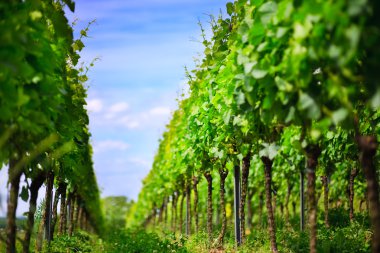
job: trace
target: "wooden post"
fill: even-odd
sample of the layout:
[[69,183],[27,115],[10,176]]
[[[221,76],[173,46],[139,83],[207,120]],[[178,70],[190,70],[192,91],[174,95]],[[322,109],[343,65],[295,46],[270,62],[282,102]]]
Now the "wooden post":
[[191,201],[190,197],[190,181],[187,182],[186,191],[186,234],[188,237],[191,233],[191,209],[190,205]]
[[46,191],[47,191],[46,204],[45,211],[46,209],[45,226],[45,238],[50,244],[51,238],[51,230],[52,212],[52,208],[53,192],[54,176],[53,172],[49,172],[47,180],[47,184]]
[[241,245],[240,217],[239,215],[240,201],[240,194],[241,196],[240,189],[240,165],[239,167],[238,165],[234,167],[234,206],[235,226],[235,241],[238,247],[239,246]]

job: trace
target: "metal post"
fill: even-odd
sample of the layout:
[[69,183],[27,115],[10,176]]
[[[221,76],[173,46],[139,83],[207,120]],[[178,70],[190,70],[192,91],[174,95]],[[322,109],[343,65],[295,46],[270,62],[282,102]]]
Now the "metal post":
[[45,211],[46,209],[45,226],[45,238],[50,244],[51,239],[50,234],[51,227],[52,211],[53,190],[53,188],[54,178],[52,174],[49,174],[49,177],[48,177],[46,190],[50,192],[47,193],[50,195],[50,201],[46,202],[45,204],[47,205]]
[[190,191],[188,186],[187,185],[186,192],[186,235],[189,236],[190,234],[190,221],[191,217],[190,214]]
[[[45,238],[49,243],[51,240],[50,234],[51,226],[51,222],[52,208],[53,192],[50,192],[50,201],[48,203],[44,203],[48,206],[47,207],[46,211],[47,209],[45,224]],[[51,182],[47,183],[50,184],[50,183]]]
[[240,166],[235,166],[234,169],[234,206],[235,226],[235,239],[237,246],[240,246],[241,244],[240,222],[239,210],[240,204],[240,195],[241,197],[240,188]]
[[300,172],[300,230],[303,231],[304,229],[305,220],[304,219],[304,209],[305,211],[304,204],[304,172],[302,169]]

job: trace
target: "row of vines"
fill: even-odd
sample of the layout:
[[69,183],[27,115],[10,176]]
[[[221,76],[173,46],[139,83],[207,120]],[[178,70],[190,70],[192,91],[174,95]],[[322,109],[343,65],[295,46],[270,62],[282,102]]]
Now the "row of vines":
[[[204,51],[203,58],[198,62],[195,69],[187,73],[190,90],[189,96],[181,100],[162,138],[150,172],[143,182],[143,187],[138,200],[129,215],[127,223],[131,225],[143,225],[153,227],[163,223],[174,231],[183,232],[183,223],[187,234],[201,230],[207,230],[210,247],[222,246],[227,228],[227,220],[234,206],[236,244],[245,243],[246,225],[253,230],[252,221],[257,222],[265,207],[272,253],[278,251],[275,222],[275,214],[280,212],[285,221],[289,223],[290,206],[299,216],[300,229],[304,229],[304,223],[310,234],[310,252],[317,252],[317,212],[320,195],[323,200],[324,224],[329,227],[329,206],[347,205],[351,221],[355,220],[355,208],[366,204],[372,226],[372,252],[380,252],[379,156],[378,149],[378,139],[380,135],[380,22],[379,18],[380,2],[368,0],[358,1],[304,1],[282,0],[274,1],[252,0],[237,0],[226,5],[227,17],[211,18],[212,35],[209,40],[202,28]],[[221,224],[217,239],[213,233],[215,220]],[[215,193],[214,189],[219,189],[219,194]],[[213,198],[220,201],[216,204]]]
[[[93,232],[100,232],[102,228],[102,215],[100,207],[100,195],[92,163],[92,148],[89,142],[90,136],[88,128],[89,119],[85,106],[87,72],[89,68],[78,63],[80,58],[79,54],[84,46],[82,39],[87,36],[88,27],[80,31],[80,39],[74,39],[72,26],[65,16],[65,10],[74,11],[75,4],[70,0],[44,1],[28,0],[24,1],[13,0],[0,2],[0,162],[2,169],[8,169],[8,187],[6,229],[4,233],[0,232],[1,245],[6,245],[6,253],[16,253],[16,239],[22,241],[22,252],[30,252],[32,236],[36,238],[36,252],[41,251],[43,240],[52,241],[54,234],[72,234],[77,227]],[[25,214],[27,218],[24,227],[16,227],[16,211],[20,198],[29,203],[29,210]],[[38,192],[45,182],[46,193],[41,212],[36,215]],[[40,223],[35,225],[35,216],[39,217]]]

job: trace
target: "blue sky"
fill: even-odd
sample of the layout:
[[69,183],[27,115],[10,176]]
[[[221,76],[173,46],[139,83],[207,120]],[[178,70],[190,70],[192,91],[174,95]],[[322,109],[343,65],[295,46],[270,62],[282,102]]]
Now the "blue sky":
[[[199,41],[201,32],[198,23],[199,19],[208,32],[209,15],[218,15],[228,1],[221,0],[81,0],[76,0],[76,9],[74,14],[67,12],[70,21],[78,20],[75,28],[77,37],[80,30],[86,27],[89,22],[96,19],[96,23],[90,26],[89,37],[84,40],[86,46],[82,52],[82,60],[87,63],[97,57],[101,58],[89,72],[88,107],[90,118],[90,128],[94,150],[94,165],[102,196],[121,195],[136,199],[141,188],[141,181],[148,173],[151,167],[154,155],[158,147],[158,142],[177,104],[177,100],[186,88],[186,84],[184,67],[193,68],[194,58],[200,58],[203,48]],[[5,216],[7,169],[3,168],[0,172],[0,216]],[[27,203],[20,200],[17,215],[22,215],[28,208]],[[39,191],[39,201],[44,197],[44,188]]]
[[149,172],[158,144],[158,140],[162,134],[177,104],[176,100],[186,87],[184,66],[193,68],[194,57],[198,58],[203,49],[200,39],[199,19],[207,29],[208,14],[218,15],[228,1],[204,0],[119,0],[99,1],[77,0],[75,13],[67,15],[71,21],[78,17],[76,28],[78,32],[90,21],[96,18],[96,23],[91,26],[89,33],[90,38],[85,39],[86,48],[82,51],[83,60],[87,63],[97,57],[101,58],[90,71],[88,106],[94,151],[94,161],[97,177],[103,196],[122,195],[136,199],[141,187],[141,181]]

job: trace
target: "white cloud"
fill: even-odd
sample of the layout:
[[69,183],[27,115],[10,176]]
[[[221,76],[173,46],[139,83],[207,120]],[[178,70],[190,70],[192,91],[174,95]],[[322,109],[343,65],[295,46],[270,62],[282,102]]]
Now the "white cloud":
[[129,144],[126,143],[122,141],[114,140],[104,140],[106,141],[102,141],[96,142],[94,144],[94,153],[100,153],[106,151],[114,150],[118,150],[122,151],[127,149],[128,147],[129,149]]
[[157,126],[165,125],[165,121],[168,120],[168,116],[170,115],[171,111],[170,107],[162,106],[157,106],[142,112],[134,113],[135,114],[126,115],[114,121],[114,124],[124,127],[128,129],[142,129],[140,128],[149,129],[153,129],[159,127]]
[[123,112],[124,112],[129,109],[129,104],[125,102],[117,102],[119,103],[112,104],[108,110],[104,117],[107,119],[112,119],[116,117],[119,114]]
[[141,158],[137,158],[138,157],[134,158],[129,158],[128,161],[132,163],[143,167],[148,167],[148,169],[151,165],[151,161],[146,160]]
[[129,129],[154,128],[155,128],[159,125],[165,125],[163,121],[167,120],[169,115],[170,115],[171,111],[170,107],[164,106],[160,106],[154,107],[145,111],[139,112],[134,112],[122,115],[122,112],[128,108],[120,103],[121,104],[116,104],[110,108],[109,112],[102,117],[107,120],[102,120],[98,121],[102,124],[105,124],[109,126],[117,126]]
[[156,116],[156,115],[161,116],[165,115],[165,116],[170,114],[171,110],[169,107],[156,107],[152,108],[149,112],[149,114]]
[[96,112],[94,113],[101,112],[103,109],[103,104],[102,100],[98,99],[91,99],[87,101],[87,110],[90,112]]
[[109,112],[114,113],[124,112],[125,111],[129,109],[129,104],[125,102],[114,103],[109,109]]
[[130,116],[125,116],[121,118],[117,122],[118,124],[123,126],[129,129],[134,129],[139,127],[140,125],[140,124],[139,120],[131,118]]

